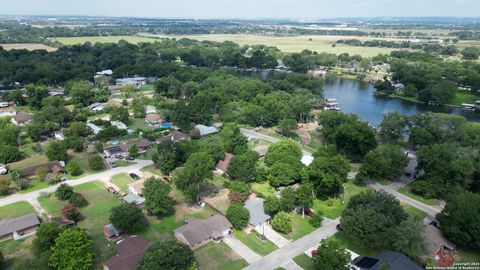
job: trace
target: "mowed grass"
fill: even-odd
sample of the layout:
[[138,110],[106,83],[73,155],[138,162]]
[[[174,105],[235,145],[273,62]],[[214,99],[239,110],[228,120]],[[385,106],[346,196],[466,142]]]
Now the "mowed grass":
[[401,204],[403,208],[407,213],[410,217],[417,218],[421,220],[422,220],[428,216],[428,214],[416,208],[409,205],[403,204],[403,203]]
[[235,230],[233,234],[239,240],[244,244],[247,246],[256,253],[262,256],[264,256],[276,250],[276,247],[271,241],[267,240],[263,241],[258,238],[257,233],[253,231],[253,232],[247,234],[246,232],[242,231]]
[[30,181],[28,188],[22,190],[18,190],[17,193],[22,194],[27,193],[38,190],[46,188],[51,186],[52,184],[43,181],[35,180],[37,179]]
[[346,236],[344,232],[337,232],[336,234],[329,238],[329,240],[337,242],[339,246],[350,250],[357,254],[358,254],[366,256],[372,256],[377,254],[382,250],[377,250],[370,248],[368,248],[364,246],[357,241],[353,240]]
[[[317,212],[322,212],[325,217],[332,219],[338,218],[342,213],[346,207],[347,204],[351,197],[362,192],[368,192],[371,190],[367,186],[363,186],[357,185],[351,182],[347,182],[345,185],[345,189],[344,194],[339,196],[336,198],[331,198],[322,200],[318,199],[315,199],[312,208]],[[342,204],[342,199],[344,200]],[[328,204],[331,203],[331,205]]]
[[145,131],[149,131],[152,129],[144,122],[146,121],[142,118],[136,118],[132,120],[131,119],[128,125],[128,128],[135,130],[140,129],[138,130]]
[[[94,246],[96,257],[96,264],[97,268],[100,268],[101,262],[114,254],[111,247],[109,247],[109,241],[106,240],[103,234],[103,229],[104,225],[109,224],[109,214],[111,209],[121,204],[122,202],[111,194],[107,192],[105,188],[101,182],[92,182],[79,185],[74,187],[74,191],[82,194],[90,204],[80,210],[85,219],[78,223],[79,227],[87,230],[89,235],[94,242]],[[42,197],[38,199],[42,207],[52,216],[61,216],[61,209],[68,203],[65,201],[59,201],[53,194],[48,198]]]
[[292,222],[292,230],[290,233],[286,234],[282,234],[286,239],[295,240],[296,240],[310,233],[316,229],[309,223],[310,217],[306,216],[303,218],[301,217],[303,216],[293,212],[288,214]]
[[403,186],[405,187],[400,187],[397,191],[402,194],[420,202],[424,203],[428,205],[436,205],[438,204],[438,200],[434,199],[426,199],[422,197],[411,192],[409,186]]
[[37,50],[45,50],[50,52],[55,51],[58,49],[53,47],[52,47],[41,44],[33,43],[29,44],[25,43],[17,43],[15,44],[0,44],[0,46],[4,48],[6,50],[21,49],[25,49],[30,51]]
[[64,45],[69,45],[82,44],[87,42],[96,43],[117,43],[122,40],[135,44],[145,42],[150,42],[159,41],[156,39],[149,38],[134,36],[92,36],[88,37],[65,37],[53,39],[60,42]]
[[448,102],[449,104],[457,106],[461,106],[463,103],[474,104],[478,100],[480,100],[480,98],[477,96],[468,91],[457,91],[455,95],[455,98]]
[[315,270],[313,259],[306,255],[307,254],[302,253],[302,254],[297,256],[293,258],[294,262],[299,265],[299,266],[305,270]]
[[252,190],[260,196],[264,198],[265,198],[276,195],[275,194],[275,189],[271,186],[270,186],[268,182],[265,182],[261,183],[253,183],[252,186]]
[[16,170],[22,169],[40,164],[45,163],[49,161],[47,157],[44,155],[34,155],[32,156],[17,162],[7,164],[10,169],[18,169]]
[[22,201],[20,202],[19,202],[0,207],[0,220],[14,218],[33,213],[36,213],[32,205],[31,206],[28,202]]
[[224,243],[220,242],[221,243],[210,243],[195,250],[194,254],[198,263],[198,269],[201,270],[226,270],[224,269],[233,270],[242,269],[248,265],[248,263],[232,250]]
[[134,182],[129,175],[125,173],[121,173],[113,176],[111,181],[123,191],[127,191],[128,189],[128,185]]

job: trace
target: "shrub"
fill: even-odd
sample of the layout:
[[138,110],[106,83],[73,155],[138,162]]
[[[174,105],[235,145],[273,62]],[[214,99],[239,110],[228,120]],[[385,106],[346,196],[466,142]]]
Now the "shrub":
[[290,233],[292,230],[292,223],[290,218],[287,213],[283,212],[279,212],[273,219],[271,223],[274,230],[275,230],[281,233],[286,234]]
[[83,172],[79,165],[77,161],[73,160],[67,164],[66,169],[67,173],[73,176],[78,176],[82,174]]
[[30,185],[30,180],[26,179],[27,178],[23,178],[18,181],[18,188],[21,190],[23,190],[29,187]]
[[92,170],[100,170],[104,168],[104,162],[101,156],[97,155],[93,155],[95,156],[90,157],[88,161],[89,165]]
[[79,210],[72,204],[68,204],[64,206],[61,211],[63,217],[65,217],[65,218],[73,221],[76,223],[82,219],[82,216]]
[[55,196],[60,200],[69,200],[72,196],[74,192],[72,187],[66,184],[61,184],[57,189],[55,192]]
[[73,193],[69,200],[69,204],[70,203],[79,208],[81,208],[87,206],[89,203],[82,194],[76,192],[74,193]]
[[230,190],[228,197],[230,202],[233,203],[242,203],[246,201],[250,193],[250,187],[247,183],[236,181],[232,181],[228,187]]
[[313,227],[317,228],[321,227],[322,223],[324,219],[323,217],[323,213],[319,212],[317,212],[309,221],[309,222]]
[[242,229],[247,226],[249,218],[249,213],[247,209],[245,208],[240,204],[231,204],[233,205],[229,206],[226,212],[226,218],[230,221],[234,228],[238,229]]

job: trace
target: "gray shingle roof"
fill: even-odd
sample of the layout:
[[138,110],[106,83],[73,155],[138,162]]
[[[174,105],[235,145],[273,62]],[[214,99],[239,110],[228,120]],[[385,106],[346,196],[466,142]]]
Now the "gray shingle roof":
[[250,199],[245,202],[245,207],[249,212],[250,213],[249,222],[252,226],[256,226],[270,219],[271,217],[264,212],[264,199],[260,198],[255,198],[257,199]]
[[8,220],[4,220],[0,221],[0,236],[2,236],[7,235],[20,230],[39,225],[41,223],[40,222],[36,214],[30,214]]
[[187,222],[187,224],[180,227],[174,230],[175,233],[180,234],[185,238],[190,245],[195,245],[214,237],[215,238],[221,236],[223,231],[230,229],[233,225],[223,216],[219,215],[215,215],[205,220],[201,220],[194,218],[190,218]]

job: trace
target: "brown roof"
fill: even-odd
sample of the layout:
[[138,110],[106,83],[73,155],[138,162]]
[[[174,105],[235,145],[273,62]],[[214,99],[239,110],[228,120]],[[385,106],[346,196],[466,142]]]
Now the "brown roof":
[[104,264],[109,270],[133,270],[137,268],[138,263],[146,251],[148,249],[149,245],[147,241],[141,237],[137,236],[132,236],[117,243],[116,247],[117,256],[112,257],[105,261]]
[[159,142],[172,141],[176,142],[184,140],[188,140],[191,138],[190,135],[177,131],[174,132],[174,133],[163,137],[159,139]]
[[226,171],[231,160],[234,156],[234,155],[229,153],[225,153],[223,159],[219,160],[215,168],[224,172],[226,172]]
[[131,146],[135,144],[140,149],[145,149],[153,145],[155,143],[147,139],[143,139],[138,141],[132,142],[131,142],[127,144],[120,146],[123,150],[128,151]]
[[432,225],[426,225],[424,231],[425,239],[427,246],[427,254],[431,257],[435,256],[437,252],[445,247],[449,249],[450,250],[454,250],[456,246],[445,238],[441,232],[438,228]]
[[25,123],[31,120],[32,120],[32,116],[29,114],[23,111],[21,111],[17,113],[13,118],[17,123]]
[[258,145],[254,147],[254,151],[256,151],[259,155],[261,157],[266,156],[264,155],[268,152],[269,146],[267,145]]
[[26,176],[30,176],[35,174],[37,169],[42,168],[47,168],[50,172],[57,173],[62,172],[64,171],[64,167],[62,165],[59,161],[53,161],[49,162],[37,165],[23,169],[22,173]]
[[145,117],[145,121],[150,122],[155,122],[161,120],[161,116],[160,115],[155,113],[150,113],[152,114],[147,114]]
[[232,224],[223,216],[219,215],[215,215],[205,220],[200,220],[195,218],[191,218],[187,220],[187,224],[180,227],[173,231],[177,234],[181,234],[190,245],[194,245],[199,244],[212,238],[216,238],[221,236],[224,231],[232,228]]

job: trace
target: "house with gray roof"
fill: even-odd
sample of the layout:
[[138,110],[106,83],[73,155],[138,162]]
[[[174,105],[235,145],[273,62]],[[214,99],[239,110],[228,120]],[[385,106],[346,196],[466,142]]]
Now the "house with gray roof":
[[218,133],[218,129],[216,127],[212,126],[208,126],[201,124],[197,124],[195,127],[195,129],[199,131],[200,138],[201,137],[203,137],[209,135]]
[[389,270],[423,270],[424,268],[418,265],[403,254],[398,252],[390,251],[383,251],[378,255],[374,257],[364,256],[360,256],[353,260],[351,264],[357,267],[356,269],[363,270],[379,270],[384,269],[385,265],[387,265]]
[[140,206],[144,204],[145,202],[145,198],[138,195],[136,194],[130,193],[126,195],[121,199],[125,202],[129,204],[131,203],[135,203],[135,204]]
[[179,241],[183,242],[189,246],[194,249],[212,241],[219,241],[225,236],[230,235],[233,225],[223,216],[219,215],[215,215],[207,219],[202,220],[194,218],[189,218],[186,224],[174,230],[175,236]]
[[254,199],[250,199],[246,201],[244,206],[249,212],[249,224],[254,227],[260,226],[272,218],[272,217],[265,213],[264,208],[264,199],[262,198],[256,198]]
[[21,216],[16,218],[5,220],[0,221],[0,240],[6,239],[12,237],[17,240],[23,237],[22,236],[33,234],[39,226],[40,222],[36,214],[26,214],[28,215]]

